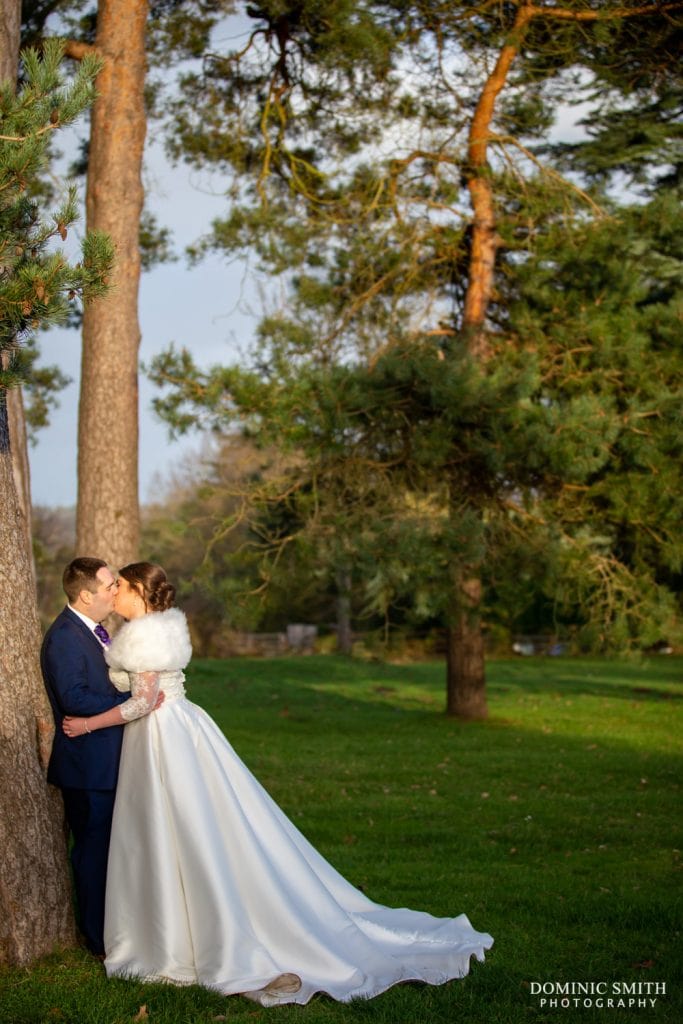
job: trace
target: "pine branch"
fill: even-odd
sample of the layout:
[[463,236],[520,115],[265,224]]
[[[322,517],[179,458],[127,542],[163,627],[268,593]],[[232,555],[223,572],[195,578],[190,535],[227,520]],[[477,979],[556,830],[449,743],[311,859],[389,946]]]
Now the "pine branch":
[[63,40],[64,44],[64,55],[69,58],[79,61],[84,59],[87,56],[94,56],[101,59],[103,55],[95,45],[71,39]]
[[677,2],[649,4],[636,8],[619,7],[601,11],[587,10],[574,11],[558,7],[535,7],[532,3],[527,5],[530,17],[551,18],[573,21],[588,22],[607,21],[635,17],[640,17],[652,14],[664,14],[674,11],[683,10],[683,2],[677,0]]

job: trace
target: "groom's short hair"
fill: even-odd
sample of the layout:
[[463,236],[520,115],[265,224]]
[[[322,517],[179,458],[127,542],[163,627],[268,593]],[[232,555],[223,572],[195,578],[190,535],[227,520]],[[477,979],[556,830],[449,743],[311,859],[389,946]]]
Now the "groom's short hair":
[[85,589],[95,594],[100,583],[97,579],[97,572],[102,568],[106,568],[107,564],[104,560],[91,557],[76,557],[65,568],[62,579],[63,590],[71,603],[77,600],[80,592]]

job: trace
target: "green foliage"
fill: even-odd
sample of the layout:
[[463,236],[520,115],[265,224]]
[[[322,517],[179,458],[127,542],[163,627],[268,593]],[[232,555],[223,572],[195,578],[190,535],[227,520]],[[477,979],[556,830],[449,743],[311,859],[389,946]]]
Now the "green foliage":
[[71,378],[62,373],[58,366],[36,366],[35,362],[38,354],[33,338],[29,338],[19,350],[15,350],[13,365],[25,386],[24,398],[25,402],[24,410],[28,436],[31,443],[35,443],[37,431],[48,424],[50,412],[58,403],[57,394],[71,382]]
[[271,631],[284,629],[288,622],[300,621],[306,607],[319,602],[307,560],[302,566],[287,558],[286,582],[278,573],[277,585],[264,594],[262,566],[265,537],[274,524],[245,514],[249,490],[281,474],[282,457],[275,452],[262,450],[235,435],[193,461],[192,470],[170,487],[162,500],[144,510],[141,545],[149,558],[164,565],[178,589],[179,600],[190,618],[197,651],[209,656],[223,656],[232,652],[234,631],[259,629]]
[[[159,0],[150,4],[148,31],[148,53],[155,69],[166,46],[173,46],[173,56],[167,53],[161,63],[180,61],[193,52],[192,33],[189,26],[206,22],[201,37],[205,42],[220,7],[229,8],[231,4],[200,0],[191,3],[186,0]],[[89,0],[30,0],[22,4],[22,44],[40,50],[46,43],[55,44],[54,34],[89,45],[94,45],[97,20],[97,4]],[[178,259],[172,248],[172,234],[169,228],[159,225],[155,216],[145,208],[141,219],[139,244],[143,271],[147,271],[160,264]],[[84,179],[88,170],[89,138],[79,138],[77,148],[68,165],[67,174],[72,179]],[[47,204],[53,200],[55,191],[54,176],[44,176],[33,181],[32,192]],[[154,113],[160,84],[149,74],[146,85],[146,113]],[[70,328],[81,329],[82,312],[73,305],[69,311],[67,323]],[[177,21],[181,12],[185,33],[178,32]],[[37,405],[43,415],[43,402],[38,398]]]
[[[252,521],[258,521],[275,562],[292,545],[333,576],[337,566],[351,564],[362,583],[366,610],[387,615],[398,606],[416,617],[445,619],[457,566],[477,565],[492,602],[509,593],[516,560],[525,566],[524,602],[551,599],[558,620],[583,626],[584,640],[621,649],[674,633],[681,549],[672,511],[681,458],[680,260],[677,195],[667,195],[680,128],[674,123],[679,99],[673,44],[678,12],[639,12],[577,0],[547,9],[537,5],[491,123],[486,180],[494,191],[498,249],[495,287],[486,308],[487,360],[473,362],[460,329],[472,269],[467,147],[474,109],[500,48],[508,42],[519,5],[390,3],[353,4],[339,0],[320,18],[311,5],[280,2],[245,8],[254,30],[240,51],[233,45],[182,81],[170,146],[174,156],[227,173],[231,208],[192,251],[256,252],[261,270],[279,278],[290,294],[286,310],[263,319],[252,366],[197,371],[189,351],[170,352],[155,361],[152,378],[169,389],[156,408],[173,428],[241,429],[261,447],[279,446],[292,460],[288,476],[255,488]],[[565,147],[541,145],[570,89],[572,99],[592,102],[589,142]],[[623,173],[651,185],[650,201],[641,208],[613,209],[605,197]],[[565,182],[558,172],[568,166],[576,177]],[[635,138],[636,110],[646,114]]]
[[33,555],[36,568],[38,608],[42,628],[46,630],[64,605],[64,593],[62,587],[62,577],[64,566],[74,557],[75,539],[75,509],[39,506],[33,505],[32,510],[32,529]]
[[174,262],[177,258],[172,248],[172,235],[169,229],[159,225],[156,217],[148,211],[143,211],[140,227],[139,245],[143,270],[148,270],[161,263]]
[[252,496],[273,527],[268,540],[275,558],[285,537],[314,547],[320,566],[350,559],[364,583],[368,607],[384,614],[410,597],[414,613],[427,618],[446,614],[449,565],[483,561],[492,587],[502,573],[512,573],[525,545],[536,556],[536,586],[556,600],[557,614],[584,625],[583,641],[619,649],[678,634],[672,597],[683,556],[675,496],[680,491],[683,442],[680,399],[683,365],[679,334],[681,299],[680,206],[665,194],[647,205],[624,209],[571,235],[555,224],[538,236],[534,256],[509,266],[506,338],[486,366],[473,361],[463,346],[428,337],[392,341],[371,361],[325,361],[323,349],[296,324],[270,320],[262,326],[269,340],[268,356],[253,372],[237,367],[198,372],[188,352],[164,354],[153,363],[152,379],[172,387],[156,407],[176,429],[187,429],[198,415],[219,430],[241,425],[263,447],[275,445],[296,458],[288,474],[256,489]]
[[[31,183],[45,167],[51,133],[73,122],[94,98],[94,81],[101,64],[92,57],[86,58],[72,81],[65,86],[60,71],[63,49],[61,42],[47,43],[41,55],[30,49],[22,54],[25,82],[15,96],[13,83],[5,83],[0,94],[0,350],[5,354],[0,371],[0,386],[4,389],[23,383],[32,384],[32,364],[37,351],[31,341],[36,330],[65,320],[76,297],[88,302],[104,292],[114,253],[107,235],[90,232],[83,241],[81,261],[73,267],[61,249],[54,247],[56,239],[64,240],[77,215],[75,188],[71,188],[59,209],[48,220],[40,214],[38,203],[31,191]],[[33,415],[34,425],[46,412],[46,386],[59,381],[58,370],[41,371],[34,377],[38,403]]]

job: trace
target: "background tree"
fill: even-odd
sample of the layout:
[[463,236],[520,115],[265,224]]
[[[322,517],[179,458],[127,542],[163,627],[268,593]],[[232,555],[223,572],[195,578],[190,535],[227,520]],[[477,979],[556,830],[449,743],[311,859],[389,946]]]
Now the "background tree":
[[86,60],[70,87],[64,87],[58,71],[63,49],[54,44],[45,48],[42,61],[31,50],[23,55],[26,82],[16,96],[13,78],[0,93],[0,351],[10,357],[0,375],[0,486],[3,496],[0,514],[0,838],[3,860],[0,888],[0,961],[23,963],[61,943],[73,942],[74,932],[62,808],[58,793],[49,793],[44,774],[51,744],[52,720],[38,665],[40,632],[30,554],[12,474],[6,395],[30,374],[31,358],[24,359],[23,342],[42,324],[66,319],[71,300],[80,294],[85,300],[102,292],[102,281],[111,267],[112,251],[107,237],[91,233],[85,238],[79,267],[71,267],[62,252],[52,244],[55,238],[65,238],[76,211],[74,191],[49,221],[41,219],[29,185],[42,169],[51,132],[73,121],[93,98],[93,83],[100,65],[92,58]]
[[272,535],[283,531],[282,509],[269,506],[252,515],[252,493],[255,486],[268,492],[283,475],[283,457],[273,448],[259,448],[251,439],[234,435],[221,440],[172,481],[160,501],[143,510],[143,545],[149,557],[162,563],[172,575],[191,624],[195,649],[206,656],[229,656],[240,646],[236,634],[242,631],[282,632],[291,621],[328,622],[334,618],[334,606],[319,564],[306,557],[303,551],[282,552],[276,574],[263,554],[268,551]]
[[62,587],[62,576],[65,565],[72,559],[75,546],[75,509],[66,507],[34,506],[32,512],[33,548],[38,580],[38,609],[42,629],[45,630],[64,606],[64,593]]
[[[202,75],[186,76],[184,104],[177,107],[173,152],[198,164],[234,168],[233,210],[199,247],[236,251],[253,245],[269,272],[287,275],[295,294],[296,317],[272,331],[274,340],[261,364],[280,401],[283,381],[295,386],[284,362],[300,359],[306,373],[323,375],[328,362],[364,357],[376,377],[380,358],[386,372],[392,345],[397,353],[384,397],[386,408],[372,407],[375,417],[395,424],[392,412],[423,425],[444,415],[453,428],[450,445],[441,445],[440,470],[450,493],[452,558],[439,562],[450,592],[449,711],[471,718],[486,715],[480,614],[481,578],[490,550],[491,513],[513,494],[517,479],[494,453],[500,438],[483,417],[511,399],[501,388],[501,374],[514,367],[518,347],[508,337],[504,305],[505,279],[514,280],[516,267],[531,257],[544,222],[580,222],[600,212],[588,195],[561,183],[553,166],[544,176],[530,145],[547,132],[558,97],[573,74],[578,95],[605,81],[624,107],[647,96],[662,97],[675,67],[676,4],[593,4],[581,0],[553,6],[521,2],[501,7],[484,3],[447,5],[337,4],[327,6],[323,20],[314,4],[265,4],[248,8],[255,28],[241,51],[207,57]],[[425,392],[415,402],[398,372],[423,374],[427,341],[447,380],[458,373],[485,402],[462,423]],[[207,381],[205,396],[216,409],[221,403],[219,373]],[[253,398],[240,391],[244,415],[254,414]],[[316,407],[298,412],[312,431]],[[326,441],[339,444],[329,416]],[[180,363],[170,369],[182,392]],[[593,445],[592,427],[587,426],[583,443]],[[525,398],[523,375],[514,401]],[[222,412],[233,415],[226,391]],[[471,215],[461,205],[469,194]],[[649,74],[658,61],[659,78]],[[414,359],[406,344],[414,339]],[[235,388],[232,375],[222,385]],[[394,461],[403,457],[388,446]]]

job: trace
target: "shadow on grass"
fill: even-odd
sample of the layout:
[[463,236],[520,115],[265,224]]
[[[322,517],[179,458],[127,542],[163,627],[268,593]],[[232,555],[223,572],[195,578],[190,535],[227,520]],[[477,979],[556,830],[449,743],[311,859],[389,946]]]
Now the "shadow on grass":
[[[618,725],[608,739],[617,746],[627,746],[634,737],[641,746],[645,738],[644,720],[631,713],[641,708],[652,708],[647,727],[674,734],[669,716],[662,718],[656,709],[668,706],[674,715],[680,706],[683,658],[628,664],[610,661],[548,659],[493,661],[488,665],[490,718],[486,721],[466,723],[445,714],[445,690],[442,667],[437,662],[405,665],[359,662],[344,658],[319,656],[307,658],[281,658],[265,660],[199,661],[191,665],[188,675],[188,695],[223,722],[228,734],[248,723],[263,729],[263,725],[280,733],[316,724],[322,735],[328,729],[362,733],[370,733],[388,720],[420,722],[434,729],[479,732],[508,730],[524,721],[526,733],[551,732],[553,721],[564,722],[564,731],[575,732],[578,737],[600,735],[602,724],[613,718]],[[618,744],[618,730],[622,732],[622,743]]]
[[655,659],[626,660],[592,659],[536,658],[531,664],[527,661],[492,661],[488,666],[491,692],[500,691],[508,683],[533,693],[564,692],[569,689],[576,694],[633,700],[683,701],[683,657],[668,657]]
[[[513,686],[530,693],[564,692],[569,688],[573,693],[619,698],[682,701],[683,697],[683,658],[672,656],[667,658],[628,660],[575,658],[494,659],[487,663],[488,689],[490,693],[503,692]],[[195,672],[206,678],[220,678],[228,688],[246,677],[250,684],[268,682],[319,688],[339,683],[366,689],[370,680],[376,680],[378,691],[384,690],[388,696],[396,687],[386,686],[387,682],[422,685],[445,694],[445,668],[440,662],[424,662],[406,665],[375,661],[367,662],[336,656],[285,657],[280,658],[219,660],[199,659],[190,665],[190,679]]]

